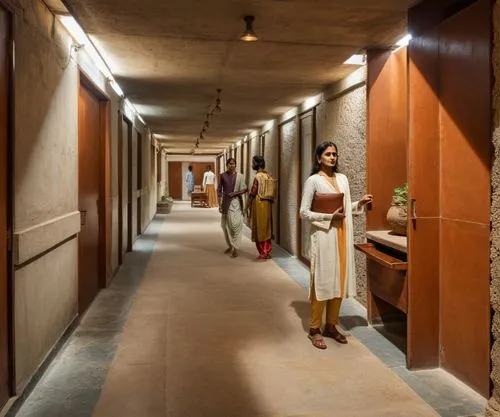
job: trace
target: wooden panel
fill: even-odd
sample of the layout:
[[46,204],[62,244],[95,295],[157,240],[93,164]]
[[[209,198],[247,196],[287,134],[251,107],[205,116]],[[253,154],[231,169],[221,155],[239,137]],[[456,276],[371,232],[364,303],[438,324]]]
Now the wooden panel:
[[367,257],[369,259],[385,267],[386,268],[401,271],[406,271],[408,268],[408,263],[397,258],[391,256],[377,249],[374,244],[370,243],[365,243],[361,244],[356,244],[354,245],[356,249],[364,253]]
[[441,233],[442,247],[441,267],[442,271],[441,302],[442,309],[441,314],[441,362],[443,367],[477,390],[487,398],[489,394],[490,332],[489,275],[489,226],[463,222],[443,220]]
[[182,186],[183,182],[182,167],[182,162],[168,162],[168,174],[169,192],[170,196],[174,199],[178,199],[178,200],[182,199]]
[[490,222],[490,181],[491,137],[490,33],[489,16],[485,14],[484,0],[478,5],[474,6],[444,23],[440,29],[440,84],[442,141],[441,145],[442,183],[441,199],[442,203],[441,212],[444,218],[457,219],[486,224]]
[[439,236],[440,223],[438,218],[418,218],[416,223],[409,228],[408,245],[408,259],[409,263],[408,278],[408,299],[409,297],[407,328],[407,364],[410,369],[421,369],[439,366]]
[[99,196],[100,120],[100,107],[99,100],[82,84],[79,91],[79,117],[78,121],[79,133],[79,143],[78,147],[79,163],[79,208],[82,218],[82,225],[79,237],[79,257],[78,292],[79,314],[85,312],[99,291],[99,223],[98,204]]
[[[142,149],[143,147],[142,136],[138,131],[137,133],[137,182],[137,190],[138,194],[137,201],[136,229],[136,234],[139,235],[142,233],[142,200],[141,196],[143,176],[142,173],[143,168],[142,157],[143,154]],[[157,172],[159,173],[161,179],[161,153],[159,153],[158,156]]]
[[432,30],[444,20],[475,2],[477,0],[422,0],[408,11],[408,33],[411,33],[415,37],[419,36],[427,31]]
[[211,166],[213,171],[213,164],[211,163],[207,163],[205,162],[201,163],[197,162],[199,163],[190,163],[190,164],[193,168],[194,182],[195,180],[194,184],[197,185],[201,186],[202,184],[204,174],[206,171],[207,166]]
[[126,243],[126,251],[131,251],[133,242],[133,229],[134,221],[133,223],[134,214],[135,198],[133,198],[135,185],[133,171],[134,173],[133,148],[133,140],[132,123],[127,120],[126,127],[126,150],[127,148],[126,157],[127,158],[126,165],[127,168],[125,172],[127,177],[125,194],[127,195],[127,200],[126,233],[123,234],[126,238],[125,245]]
[[440,199],[439,195],[440,177],[440,167],[438,74],[438,30],[432,30],[413,40],[409,49],[409,106],[410,110],[409,127],[409,198],[414,199],[417,218],[411,221],[408,230],[408,252],[409,256],[408,285],[408,295],[409,299],[407,327],[407,361],[409,368],[418,369],[439,366],[439,233]]
[[10,232],[10,215],[11,199],[9,193],[9,185],[11,181],[9,169],[10,165],[9,159],[9,126],[11,118],[10,111],[9,89],[10,81],[10,62],[8,50],[10,42],[10,15],[0,6],[0,408],[7,402],[10,393],[11,373],[9,364],[10,354],[10,335],[11,325],[10,306],[9,270],[10,266],[9,257],[10,253],[7,243]]
[[393,269],[387,268],[377,261],[370,258],[367,263],[368,267],[368,276],[370,287],[369,289],[370,295],[374,295],[390,304],[403,312],[407,312],[407,285],[406,272]]
[[100,160],[99,162],[100,166],[99,212],[100,232],[100,252],[102,256],[100,256],[100,279],[101,277],[100,287],[106,287],[112,276],[111,256],[112,224],[112,208],[111,185],[111,150],[110,127],[110,110],[109,101],[100,99]]
[[441,200],[443,216],[441,238],[441,360],[444,367],[485,396],[489,396],[490,309],[489,288],[489,244],[490,183],[491,87],[490,37],[491,31],[491,3],[487,0],[482,0],[440,25],[440,77],[442,148],[441,166],[442,178]]
[[129,203],[128,184],[129,178],[128,173],[129,167],[128,160],[128,139],[129,125],[124,117],[122,118],[120,127],[119,148],[119,184],[120,182],[119,191],[119,204],[121,211],[121,217],[119,214],[121,248],[120,253],[120,258],[122,259],[128,248],[128,223],[129,209],[128,211]]
[[367,163],[367,188],[374,196],[372,207],[367,216],[367,230],[389,230],[386,217],[392,200],[393,189],[404,184],[407,180],[408,106],[407,81],[407,51],[405,47],[396,52],[372,50],[368,51],[368,114]]

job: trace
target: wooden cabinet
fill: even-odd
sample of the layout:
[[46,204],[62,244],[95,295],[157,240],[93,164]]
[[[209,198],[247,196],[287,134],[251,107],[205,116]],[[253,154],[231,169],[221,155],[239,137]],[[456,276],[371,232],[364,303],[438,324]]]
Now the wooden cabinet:
[[[384,323],[393,318],[405,320],[407,364],[410,369],[442,367],[485,396],[489,396],[490,313],[489,308],[489,236],[491,156],[491,1],[482,0],[450,15],[442,2],[424,1],[409,12],[410,31],[415,35],[409,48],[396,51],[368,51],[368,114],[367,173],[368,191],[376,196],[367,220],[367,244],[356,246],[367,255],[368,299],[368,316],[371,323]],[[407,247],[395,247],[389,235],[383,236],[389,228],[385,219],[393,189],[406,182],[409,186],[409,211]]]

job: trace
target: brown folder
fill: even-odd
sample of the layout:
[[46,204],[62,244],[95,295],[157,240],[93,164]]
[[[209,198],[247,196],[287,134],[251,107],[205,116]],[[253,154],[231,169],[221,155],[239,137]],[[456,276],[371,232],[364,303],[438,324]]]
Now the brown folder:
[[344,193],[321,193],[315,192],[311,207],[311,211],[320,213],[331,214],[340,208],[343,208]]

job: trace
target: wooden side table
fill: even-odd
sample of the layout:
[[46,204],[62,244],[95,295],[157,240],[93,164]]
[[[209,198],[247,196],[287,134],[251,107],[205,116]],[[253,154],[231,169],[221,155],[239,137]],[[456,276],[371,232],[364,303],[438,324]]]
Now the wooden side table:
[[191,207],[204,207],[204,208],[208,207],[208,198],[206,193],[205,192],[201,192],[193,191],[191,194]]

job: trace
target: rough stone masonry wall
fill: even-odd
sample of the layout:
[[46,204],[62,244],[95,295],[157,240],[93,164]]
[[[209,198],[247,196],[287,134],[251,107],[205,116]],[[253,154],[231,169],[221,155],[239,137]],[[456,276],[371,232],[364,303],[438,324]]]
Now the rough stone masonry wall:
[[[327,140],[333,141],[339,148],[339,160],[340,172],[346,175],[349,181],[352,199],[357,200],[367,192],[366,187],[366,87],[362,86],[341,95],[329,101],[321,103],[317,110],[317,143]],[[357,283],[357,293],[360,301],[366,304],[366,260],[364,255],[356,251],[355,256]],[[354,216],[354,242],[365,242],[366,222],[365,216]]]
[[491,241],[491,305],[494,312],[492,327],[492,333],[494,341],[491,353],[492,369],[491,378],[493,382],[493,394],[488,404],[486,411],[486,417],[500,417],[500,5],[497,0],[494,5],[493,19],[494,31],[494,47],[493,52],[494,82],[492,102],[494,111],[493,132],[494,159],[491,179],[492,183],[491,222],[492,222]]

